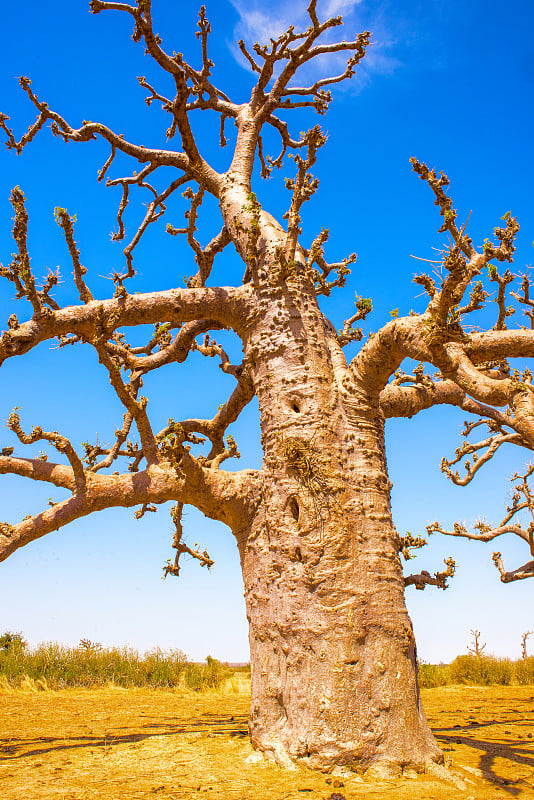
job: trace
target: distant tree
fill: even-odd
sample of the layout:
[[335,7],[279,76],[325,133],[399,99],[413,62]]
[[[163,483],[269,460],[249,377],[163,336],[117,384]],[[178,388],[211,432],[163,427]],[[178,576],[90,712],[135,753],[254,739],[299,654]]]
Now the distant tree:
[[523,632],[521,642],[522,654],[522,658],[525,659],[528,657],[527,646],[527,639],[531,636],[533,632],[532,631],[528,631],[524,633]]
[[486,643],[481,644],[480,639],[481,633],[477,630],[471,630],[470,632],[473,638],[472,647],[468,647],[468,652],[478,657],[482,656],[483,652],[486,647]]
[[79,642],[79,648],[87,652],[98,652],[103,649],[101,644],[97,642],[93,642],[90,640],[85,638],[81,638]]
[[[0,471],[68,489],[72,496],[14,524],[1,524],[0,557],[93,512],[114,507],[139,507],[135,518],[172,499],[175,557],[164,573],[178,575],[180,554],[187,553],[209,568],[209,553],[185,544],[180,517],[185,503],[230,527],[240,551],[250,632],[252,679],[251,738],[253,746],[286,767],[298,762],[323,771],[349,765],[396,773],[402,767],[432,770],[444,759],[421,710],[414,636],[404,599],[405,585],[445,587],[455,568],[450,559],[445,572],[403,576],[401,560],[425,542],[419,537],[399,536],[392,521],[384,432],[387,418],[410,417],[439,404],[449,404],[475,416],[463,433],[487,426],[488,436],[476,444],[466,442],[441,469],[455,484],[466,485],[504,442],[532,450],[534,443],[534,397],[530,371],[511,370],[507,359],[534,356],[534,303],[526,275],[512,296],[527,309],[530,327],[507,330],[507,290],[514,277],[495,265],[512,263],[519,224],[509,211],[480,248],[473,243],[445,191],[449,179],[412,157],[413,171],[429,186],[442,219],[440,231],[448,236],[436,263],[438,279],[420,273],[414,279],[429,298],[423,313],[400,317],[396,308],[388,322],[367,337],[349,364],[342,348],[365,337],[360,326],[372,310],[371,300],[357,295],[354,312],[338,331],[323,313],[318,301],[345,285],[355,253],[334,264],[325,260],[326,228],[305,244],[301,241],[301,210],[319,186],[311,172],[326,136],[317,125],[295,139],[283,114],[299,109],[325,114],[332,98],[330,88],[352,77],[369,44],[367,31],[348,41],[332,42],[328,33],[342,23],[339,17],[320,22],[314,0],[309,1],[309,28],[298,33],[293,27],[266,45],[238,43],[255,79],[249,99],[240,103],[214,84],[208,49],[210,26],[203,7],[197,22],[202,64],[196,69],[179,53],[165,51],[153,27],[150,0],[128,3],[91,0],[92,13],[116,9],[133,19],[133,41],[140,42],[170,80],[170,95],[141,77],[147,104],[160,103],[169,116],[168,139],[178,136],[180,144],[171,150],[130,142],[101,122],[85,121],[77,129],[36,95],[28,77],[19,78],[21,87],[37,110],[37,119],[18,142],[2,114],[0,122],[10,148],[19,153],[49,121],[53,134],[67,142],[86,142],[100,137],[110,145],[110,154],[98,176],[104,181],[118,153],[133,157],[142,170],[106,182],[122,189],[116,240],[125,238],[124,217],[133,187],[145,187],[152,197],[143,220],[124,250],[125,270],[113,273],[114,296],[101,301],[92,294],[74,237],[74,219],[63,207],[55,210],[68,247],[80,304],[62,308],[52,296],[59,274],[50,272],[39,289],[27,249],[28,218],[22,189],[13,189],[15,256],[0,273],[31,306],[31,318],[22,322],[12,313],[0,341],[0,362],[23,355],[45,341],[93,347],[125,411],[111,447],[86,442],[81,456],[64,434],[36,427],[26,434],[16,408],[7,423],[23,445],[44,440],[68,460],[66,464],[15,456],[11,446],[0,451]],[[183,362],[193,350],[215,359],[236,384],[231,395],[211,419],[173,420],[154,432],[142,390],[144,376],[158,368]],[[133,293],[134,250],[148,226],[164,215],[167,199],[180,188],[188,205],[185,228],[167,224],[167,233],[187,237],[196,265],[185,287],[147,293]],[[259,402],[264,462],[260,470],[224,471],[220,466],[240,453],[227,430],[255,395]],[[237,131],[228,169],[221,174],[206,160],[189,120],[196,112],[214,113],[222,147],[226,146],[225,121],[234,121]],[[446,532],[436,521],[428,530],[487,541],[508,531],[522,537],[534,552],[532,524],[525,530],[510,521],[521,508],[533,511],[527,487],[532,467],[522,477],[506,519],[496,529],[480,521],[471,534],[461,524]],[[264,179],[281,166],[289,152],[296,168],[285,183],[292,199],[282,222],[266,211],[251,188],[255,162]],[[239,286],[209,284],[215,257],[230,245],[242,260],[242,281]],[[336,53],[349,54],[344,71],[302,86],[296,77],[312,60]],[[221,217],[210,243],[203,247],[195,235],[204,196],[216,198]],[[487,287],[497,289],[497,317],[491,329],[467,333],[466,321],[490,296]],[[211,332],[232,329],[243,345],[243,362],[235,365]],[[125,340],[128,328],[153,324],[151,339],[140,347]],[[504,581],[534,576],[534,560],[514,572],[505,572],[499,554],[493,556]],[[161,167],[170,167],[176,177],[160,192],[149,182]],[[275,158],[265,154],[264,130],[280,135],[281,151]],[[119,458],[129,461],[128,471],[107,473]],[[351,181],[339,151],[339,182]],[[468,456],[464,478],[451,468]],[[200,456],[190,449],[208,440],[210,449]],[[400,369],[406,358],[418,366]]]
[[21,633],[14,633],[7,631],[0,635],[0,650],[5,652],[12,651],[23,651],[27,646],[27,642]]

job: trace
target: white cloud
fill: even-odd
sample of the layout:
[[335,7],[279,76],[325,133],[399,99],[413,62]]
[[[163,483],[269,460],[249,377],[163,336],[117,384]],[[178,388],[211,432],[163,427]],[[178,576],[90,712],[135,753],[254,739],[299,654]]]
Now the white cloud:
[[[296,29],[306,30],[310,23],[310,18],[306,11],[308,2],[304,0],[292,3],[280,0],[270,1],[267,12],[265,3],[260,0],[231,0],[232,4],[240,16],[240,20],[237,27],[238,38],[242,38],[251,43],[257,41],[261,43],[268,42],[270,37],[276,38],[293,24]],[[319,19],[327,19],[331,17],[341,15],[346,17],[364,0],[329,0],[325,3],[320,3],[317,11]]]
[[[317,15],[321,21],[336,16],[343,16],[343,26],[330,29],[321,37],[323,42],[354,39],[359,32],[369,28],[372,32],[372,45],[368,50],[365,60],[360,64],[354,77],[350,83],[351,88],[357,90],[367,83],[373,73],[392,73],[401,63],[388,53],[393,42],[392,37],[387,31],[379,4],[369,11],[365,0],[318,0]],[[294,2],[283,0],[270,1],[267,12],[264,0],[230,0],[240,17],[235,30],[235,40],[243,39],[249,49],[255,42],[268,43],[271,38],[276,38],[293,24],[296,31],[305,30],[310,24],[310,18],[306,10],[309,0]],[[315,80],[328,74],[333,75],[343,72],[349,53],[337,53],[311,61],[299,70],[298,84]],[[236,45],[233,51],[237,61],[248,70],[248,64]]]
[[[324,9],[324,16],[327,18],[339,15],[346,16],[351,13],[355,6],[363,2],[363,0],[329,0]],[[322,10],[322,6],[320,6],[320,10]]]

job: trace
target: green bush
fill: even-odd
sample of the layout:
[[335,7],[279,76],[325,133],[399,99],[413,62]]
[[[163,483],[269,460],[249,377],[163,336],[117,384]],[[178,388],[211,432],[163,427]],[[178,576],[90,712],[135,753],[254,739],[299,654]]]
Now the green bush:
[[5,652],[17,650],[23,650],[28,644],[21,633],[14,633],[6,630],[0,637],[0,650]]
[[534,658],[533,656],[518,660],[515,664],[515,679],[518,684],[523,685],[529,685],[534,684]]
[[454,684],[497,685],[510,685],[514,677],[514,663],[509,659],[490,656],[478,656],[469,654],[457,656],[449,666],[450,681]]
[[446,685],[451,683],[449,672],[449,666],[441,664],[440,665],[436,665],[421,663],[419,667],[418,679],[421,688],[432,688]]
[[185,683],[187,687],[196,690],[205,687],[216,688],[220,686],[222,682],[233,674],[232,670],[226,665],[208,655],[205,665],[196,663],[187,664],[185,672]]

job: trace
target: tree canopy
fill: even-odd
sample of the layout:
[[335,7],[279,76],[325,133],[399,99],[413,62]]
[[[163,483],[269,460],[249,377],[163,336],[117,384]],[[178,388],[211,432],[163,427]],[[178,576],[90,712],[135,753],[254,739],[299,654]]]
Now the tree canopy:
[[[207,294],[199,292],[207,281],[211,269],[212,257],[228,243],[228,237],[224,230],[212,230],[207,239],[205,233],[208,226],[205,222],[203,245],[196,233],[197,223],[200,229],[201,202],[205,199],[209,209],[209,198],[203,195],[217,192],[216,168],[200,156],[197,143],[209,134],[213,137],[214,123],[194,135],[192,129],[188,129],[184,113],[176,99],[181,97],[178,76],[185,76],[193,90],[193,95],[181,101],[190,103],[192,110],[212,107],[227,125],[239,112],[240,106],[229,99],[224,90],[215,89],[211,82],[211,64],[207,48],[209,25],[203,11],[200,15],[198,26],[199,49],[202,56],[200,68],[191,66],[188,58],[180,54],[171,58],[163,53],[156,35],[152,36],[149,21],[150,4],[138,5],[137,10],[124,4],[94,2],[90,5],[95,13],[108,9],[123,10],[135,19],[134,42],[143,35],[148,49],[176,83],[176,94],[174,100],[166,96],[152,83],[153,79],[139,78],[139,85],[145,90],[147,105],[161,105],[170,118],[167,137],[173,138],[179,130],[184,153],[177,159],[161,146],[148,146],[132,143],[131,136],[122,136],[102,122],[85,121],[80,128],[70,123],[58,112],[42,105],[41,94],[28,79],[21,79],[21,87],[32,104],[38,108],[39,114],[37,120],[22,139],[11,131],[12,121],[3,118],[2,125],[11,149],[21,150],[49,119],[52,123],[52,129],[58,137],[75,142],[101,138],[110,145],[111,154],[105,158],[99,177],[100,182],[106,179],[113,164],[112,157],[123,152],[136,158],[142,163],[150,162],[137,174],[124,173],[129,177],[108,178],[108,183],[121,188],[122,197],[113,238],[127,243],[124,254],[125,264],[123,271],[114,266],[110,276],[114,286],[114,297],[109,306],[101,304],[101,343],[94,339],[94,325],[91,323],[91,335],[100,363],[108,372],[112,386],[126,409],[124,428],[116,433],[115,445],[103,448],[91,441],[84,445],[86,462],[92,468],[98,465],[99,470],[111,468],[113,455],[120,451],[137,469],[135,444],[127,444],[129,429],[134,419],[138,427],[141,447],[148,462],[156,457],[149,429],[148,418],[142,400],[138,398],[142,377],[150,359],[156,364],[170,357],[171,351],[165,348],[171,343],[172,322],[159,323],[162,308],[157,297],[158,308],[152,315],[148,314],[142,321],[155,326],[149,345],[139,343],[131,353],[126,353],[120,339],[110,346],[104,346],[106,330],[111,325],[110,318],[126,294],[132,295],[135,305],[135,292],[126,281],[134,278],[137,253],[134,248],[143,230],[158,217],[172,194],[183,187],[188,179],[192,181],[202,173],[200,189],[187,189],[184,193],[187,214],[185,227],[180,228],[180,223],[167,223],[166,232],[173,238],[181,230],[194,252],[195,267],[187,276],[185,282],[187,292],[178,288],[172,302],[180,304],[182,298],[193,296],[191,290],[199,289],[198,304],[208,303],[202,310],[210,326],[188,323],[194,327],[180,333],[173,343],[172,358],[180,363],[180,347],[186,356],[197,336],[207,329],[216,330],[227,325],[229,318],[219,312],[221,308],[232,304],[232,293],[225,296],[224,303],[207,300]],[[461,318],[467,314],[476,315],[488,298],[486,289],[474,280],[487,268],[487,280],[494,285],[497,304],[494,309],[496,319],[489,323],[491,314],[484,318],[483,326],[493,327],[500,332],[513,325],[507,320],[508,310],[505,294],[511,275],[495,267],[494,263],[506,265],[513,253],[518,226],[515,215],[501,208],[503,221],[498,224],[492,239],[488,239],[475,250],[469,211],[463,214],[462,221],[456,219],[456,212],[443,190],[448,181],[438,172],[430,171],[423,161],[414,160],[413,168],[430,187],[441,216],[441,233],[449,235],[449,241],[441,239],[441,252],[436,256],[426,248],[420,258],[433,260],[432,269],[444,260],[445,276],[441,291],[437,292],[435,278],[420,275],[415,281],[426,291],[426,303],[434,304],[435,326],[429,337],[434,337],[436,346],[441,344],[440,336],[446,331],[448,337],[452,328],[457,323],[459,344],[465,335]],[[226,458],[236,454],[237,448],[234,438],[223,440],[227,424],[233,422],[236,410],[251,398],[242,369],[221,345],[208,337],[201,343],[197,342],[193,347],[199,354],[220,359],[223,372],[237,380],[237,394],[217,412],[211,423],[201,423],[182,417],[180,432],[174,428],[174,420],[156,428],[160,431],[158,445],[169,439],[172,446],[176,446],[176,436],[185,436],[194,447],[197,443],[196,436],[203,434],[211,439],[211,452],[206,451],[203,457],[210,462],[217,460],[217,466]],[[309,133],[293,139],[283,120],[268,110],[269,94],[263,106],[259,103],[259,113],[264,113],[267,125],[274,129],[270,134],[269,144],[278,136],[282,142],[282,155],[286,148],[306,155],[296,155],[296,164],[288,185],[293,197],[287,217],[288,230],[281,268],[290,271],[295,257],[296,240],[300,221],[300,207],[316,187],[312,178],[306,177],[309,170],[319,168],[321,155],[320,146],[325,145],[324,136],[318,127],[311,128]],[[14,189],[12,200],[15,207],[15,228],[14,233],[18,251],[11,267],[4,268],[3,276],[12,282],[19,296],[26,296],[34,314],[46,318],[49,309],[61,318],[61,311],[53,296],[55,273],[51,271],[42,288],[37,289],[30,273],[26,253],[27,221],[22,192]],[[336,54],[340,49],[353,53],[345,70],[335,74],[333,80],[315,79],[309,86],[283,90],[276,100],[279,107],[293,110],[308,105],[321,114],[326,110],[328,88],[348,77],[363,56],[369,38],[367,34],[360,34],[356,40],[337,50],[327,44]],[[505,419],[498,410],[487,415],[491,421],[489,433],[483,450],[476,445],[468,446],[455,456],[457,461],[461,456],[472,456],[465,476],[455,473],[456,467],[454,458],[449,456],[443,464],[444,472],[457,483],[466,483],[484,461],[477,453],[495,451],[500,444],[509,442],[530,445],[528,430],[514,424],[509,417]],[[311,269],[315,270],[315,279],[320,294],[330,295],[332,290],[344,284],[347,278],[348,265],[353,262],[352,249],[335,255],[338,259],[332,271],[322,251],[326,248],[327,233],[312,231],[307,251]],[[61,306],[72,303],[89,305],[95,296],[110,296],[103,293],[92,295],[91,290],[90,272],[85,273],[83,246],[78,253],[74,230],[79,221],[62,206],[56,206],[55,217],[62,231],[70,256],[78,298],[68,295],[69,301]],[[530,379],[528,373],[509,374],[499,363],[489,363],[481,386],[477,388],[478,399],[468,401],[458,397],[457,403],[467,411],[478,411],[473,404],[484,402],[500,405],[502,399],[499,392],[509,391],[510,382],[515,381],[519,389],[528,385]],[[244,43],[240,48],[253,73],[259,74],[259,81],[268,81],[278,59],[282,62],[282,76],[290,63],[286,57],[283,47],[292,46],[298,49],[300,41],[304,41],[304,34],[298,40],[291,32],[270,48],[248,50]],[[38,429],[26,439],[28,429],[26,423],[15,411],[10,415],[9,426],[21,441],[30,443],[44,438],[66,455],[72,467],[75,485],[79,488],[85,480],[79,457],[63,433],[52,433],[54,425],[44,432]],[[413,398],[413,392],[402,393],[403,386],[415,386],[419,404],[423,407],[429,394],[436,391],[429,389],[430,376],[417,364],[420,353],[414,347],[412,371],[407,368],[396,376],[391,385],[391,417],[397,416],[393,401],[402,404],[402,398]],[[360,340],[364,334],[354,330],[353,323],[366,319],[371,310],[371,304],[363,290],[359,288],[361,256],[351,280],[356,286],[356,310],[336,319],[342,344]],[[254,218],[260,214],[257,195],[266,211],[271,210],[260,195],[261,180],[259,174],[254,178],[258,183],[257,194],[251,193],[245,211],[251,221],[248,231],[242,238],[242,255],[245,261],[255,255]],[[150,199],[146,213],[131,228],[129,236],[125,236],[124,223],[130,209],[125,207],[131,197],[130,188],[144,185]],[[4,343],[16,348],[6,355],[24,353],[34,342],[28,338],[22,315],[20,319],[11,315]],[[346,168],[354,156],[350,149],[358,150],[357,133],[352,131],[345,150],[337,155],[339,174],[337,182],[344,181],[358,194],[357,177],[345,178]],[[175,179],[163,188],[149,188],[148,175],[153,172],[155,163],[165,169],[172,165],[185,168],[185,177]],[[459,347],[456,374],[463,391],[481,378],[471,371],[471,363],[464,361],[463,349]],[[236,268],[236,261],[227,259],[222,270],[224,279],[219,278],[214,284],[239,286],[240,278]],[[270,162],[266,152],[267,148],[262,144],[259,155],[258,172],[264,177],[279,165],[280,156],[274,156]],[[81,341],[87,333],[82,322],[74,340],[67,337],[72,327],[67,319],[66,329],[54,328],[54,335],[60,335],[59,344],[66,349],[78,336]],[[120,377],[113,357],[132,361],[127,365],[133,370],[130,393]],[[398,272],[389,273],[377,265],[375,269],[374,280],[385,278],[392,290],[391,298],[400,283]],[[519,281],[515,299],[528,310],[530,302],[527,283]],[[382,326],[388,317],[395,319],[409,314],[409,309],[390,308],[386,316],[375,323],[377,327]],[[454,403],[458,385],[449,386],[442,380],[437,390],[444,392],[444,398]],[[471,296],[460,310],[456,298],[471,280],[473,284]],[[484,346],[484,358],[490,362],[499,360],[497,350],[494,360],[487,337]],[[171,277],[169,272],[161,289],[179,285],[174,269]],[[321,27],[313,4],[309,13],[313,28]],[[207,563],[202,551],[188,546],[188,552]],[[144,273],[139,291],[157,291],[160,287],[146,288]],[[157,257],[151,264],[151,277],[155,276],[159,263]],[[488,538],[489,528],[483,523],[478,535]],[[354,202],[350,193],[339,204],[340,210],[345,204]],[[222,124],[218,132],[221,145],[225,140],[226,134]],[[516,337],[518,350],[513,355],[523,354],[520,337]],[[417,230],[419,241],[426,241],[419,224]],[[370,339],[371,318],[363,339]],[[529,335],[525,339],[525,355],[529,355]],[[138,514],[152,509],[147,501]],[[392,242],[391,258],[397,258],[396,247]],[[31,149],[43,133],[39,132],[39,136],[25,149]],[[168,248],[164,259],[172,258],[176,264],[176,255],[169,256]],[[3,458],[13,457],[8,446]],[[422,309],[425,305],[424,294],[419,300]],[[306,206],[320,201],[320,194]],[[401,414],[418,409],[399,409]],[[369,286],[369,271],[363,269]],[[453,529],[450,533],[461,534],[463,530]],[[42,469],[46,471],[46,461],[42,458]],[[135,370],[143,360],[143,370]],[[429,202],[429,197],[422,197],[422,203]],[[287,196],[286,207],[291,200],[291,193]],[[472,432],[476,426],[471,424],[468,433]],[[342,319],[352,319],[346,326]],[[386,192],[392,191],[393,187],[387,186]],[[128,324],[124,316],[120,322]],[[59,480],[59,486],[68,484]],[[356,241],[353,249],[359,249]],[[105,459],[98,464],[97,458]],[[333,285],[328,285],[333,276]],[[351,346],[357,351],[357,344]],[[454,186],[451,195],[454,199]]]

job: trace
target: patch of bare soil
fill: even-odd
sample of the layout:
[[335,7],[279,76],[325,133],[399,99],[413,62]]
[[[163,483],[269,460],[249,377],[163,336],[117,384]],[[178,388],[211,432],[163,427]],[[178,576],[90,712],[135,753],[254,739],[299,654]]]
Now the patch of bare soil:
[[234,684],[224,692],[205,692],[117,689],[48,691],[4,691],[0,696],[0,794],[3,800],[87,800],[95,797],[104,800],[207,798],[211,800],[304,800],[451,800],[455,798],[523,798],[534,796],[534,687],[446,687],[422,691],[429,721],[453,768],[467,780],[466,791],[424,775],[372,782],[362,777],[338,778],[302,770],[287,772],[270,762],[246,763],[251,751],[247,733],[248,693]]

